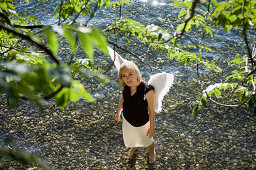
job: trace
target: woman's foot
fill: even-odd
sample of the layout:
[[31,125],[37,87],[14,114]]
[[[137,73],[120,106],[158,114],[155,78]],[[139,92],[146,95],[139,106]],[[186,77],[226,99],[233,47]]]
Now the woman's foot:
[[128,152],[128,157],[131,159],[133,155],[136,150],[136,148],[131,148]]
[[155,150],[151,153],[150,151],[149,156],[149,162],[150,164],[154,164],[156,160],[156,154]]

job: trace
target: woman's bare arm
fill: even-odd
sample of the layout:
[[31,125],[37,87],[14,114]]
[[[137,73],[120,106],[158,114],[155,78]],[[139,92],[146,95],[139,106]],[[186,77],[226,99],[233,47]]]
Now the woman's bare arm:
[[154,129],[155,125],[155,115],[154,104],[155,94],[153,90],[150,90],[146,95],[147,100],[148,104],[149,113],[150,121],[150,127],[147,133],[148,136],[151,137],[154,135],[155,131]]
[[123,95],[121,95],[119,102],[118,110],[116,115],[115,118],[115,119],[118,123],[120,120],[121,111],[123,110]]

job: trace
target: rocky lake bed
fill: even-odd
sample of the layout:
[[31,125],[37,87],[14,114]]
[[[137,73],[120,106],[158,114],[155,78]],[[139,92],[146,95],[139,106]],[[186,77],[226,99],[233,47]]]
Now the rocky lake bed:
[[[100,94],[92,104],[82,100],[76,103],[71,103],[66,108],[62,109],[58,108],[53,102],[49,102],[42,112],[35,106],[28,102],[22,102],[19,106],[12,108],[7,107],[6,99],[6,95],[1,95],[0,120],[1,131],[0,132],[1,140],[6,137],[12,137],[19,148],[27,150],[44,159],[55,169],[254,169],[256,166],[256,119],[251,110],[227,108],[209,104],[208,108],[200,110],[198,116],[194,117],[192,115],[193,103],[191,97],[195,89],[191,85],[184,89],[184,83],[177,78],[171,90],[164,99],[162,111],[156,115],[156,120],[155,135],[157,159],[156,163],[152,165],[148,164],[148,148],[139,148],[136,153],[133,159],[129,160],[127,154],[128,149],[124,147],[122,136],[121,123],[115,122],[114,118],[117,108],[120,94],[120,90],[108,88],[107,93]],[[9,162],[10,169],[22,169],[22,165],[13,162]]]

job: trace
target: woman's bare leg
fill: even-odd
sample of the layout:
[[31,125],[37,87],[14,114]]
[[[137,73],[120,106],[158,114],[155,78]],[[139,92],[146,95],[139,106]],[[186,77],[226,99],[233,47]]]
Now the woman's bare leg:
[[137,148],[135,147],[133,148],[131,148],[128,152],[128,157],[131,159],[133,155]]
[[156,159],[156,154],[154,146],[154,143],[150,145],[149,148],[149,163],[151,164],[155,163]]

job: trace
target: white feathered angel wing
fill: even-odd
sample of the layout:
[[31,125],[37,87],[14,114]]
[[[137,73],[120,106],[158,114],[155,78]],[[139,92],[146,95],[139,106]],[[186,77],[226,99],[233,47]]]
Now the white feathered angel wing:
[[127,61],[127,60],[121,57],[118,53],[108,46],[109,47],[107,47],[111,58],[114,62],[114,64],[117,70],[119,70],[120,67],[123,62]]
[[154,87],[155,97],[155,112],[160,112],[162,109],[162,101],[164,97],[172,86],[173,85],[174,77],[174,76],[175,75],[163,72],[162,73],[158,73],[152,76],[148,82],[148,84],[152,85]]

